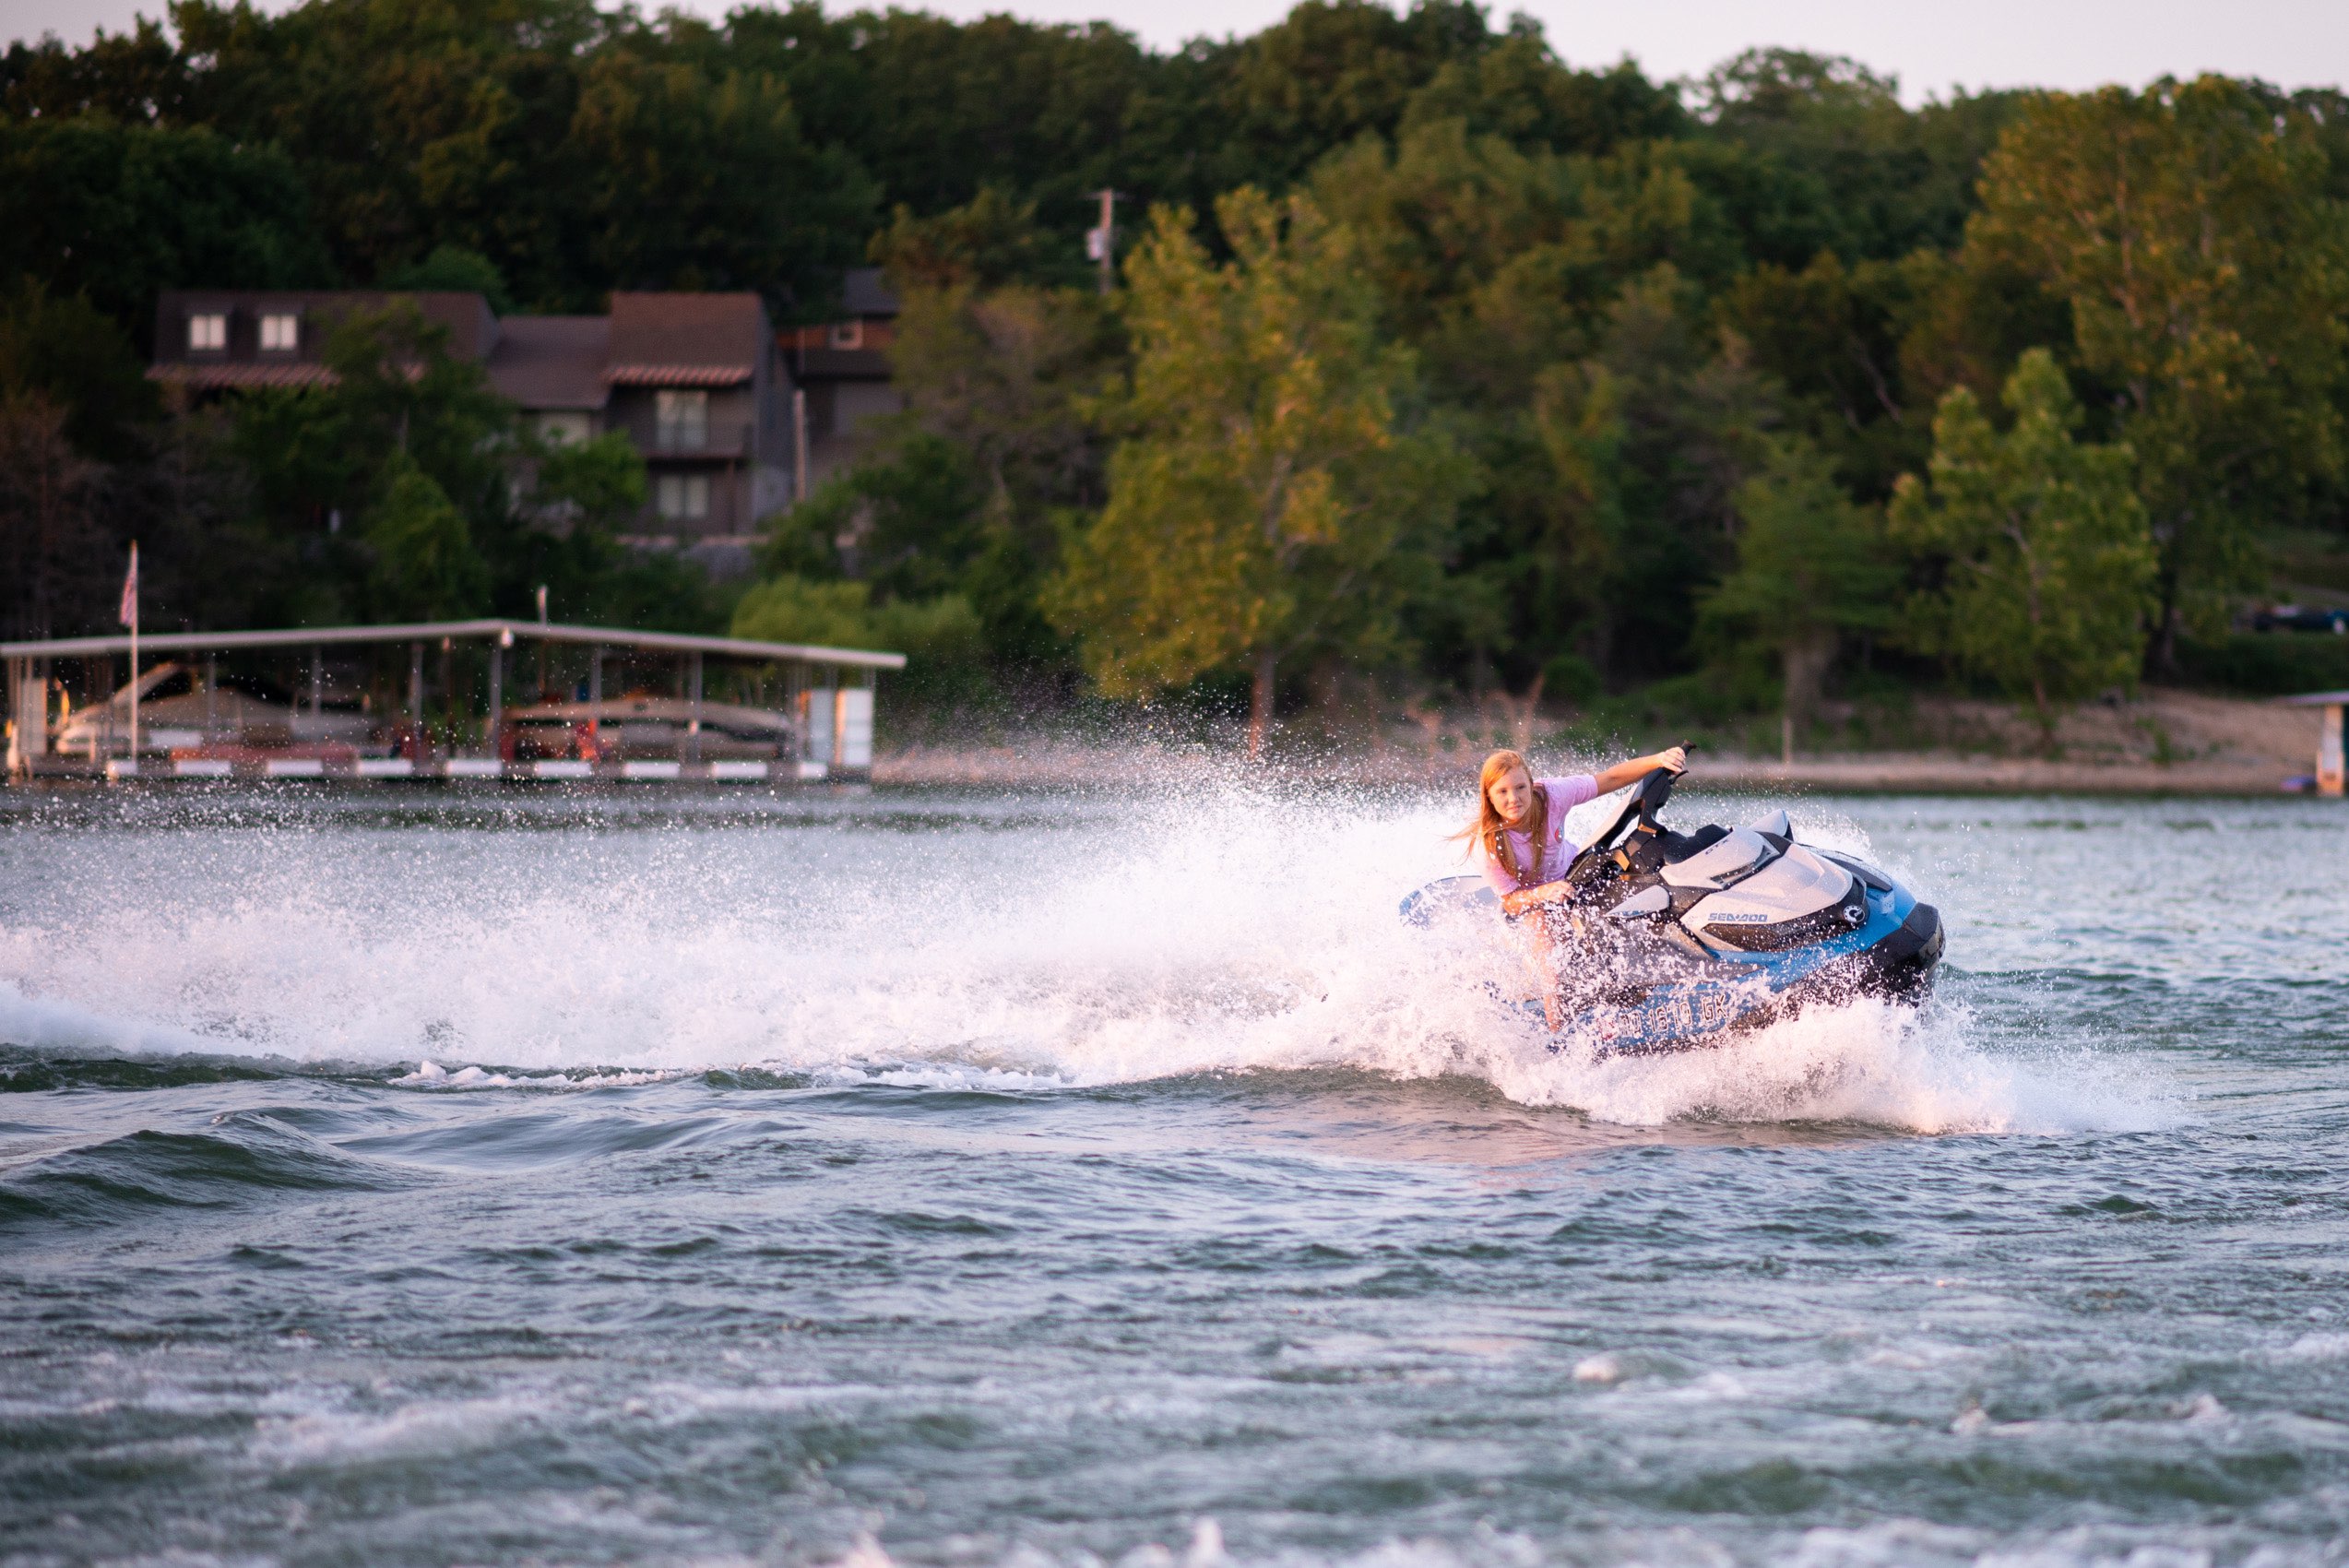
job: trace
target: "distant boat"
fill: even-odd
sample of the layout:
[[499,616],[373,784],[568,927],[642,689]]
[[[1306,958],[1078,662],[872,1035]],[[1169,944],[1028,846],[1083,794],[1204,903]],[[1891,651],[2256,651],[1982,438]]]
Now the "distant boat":
[[788,714],[767,709],[706,701],[698,706],[698,747],[692,746],[697,707],[686,699],[630,694],[605,701],[545,703],[505,710],[499,741],[499,756],[507,761],[681,758],[694,749],[704,760],[775,759],[798,756],[796,728]]
[[[222,684],[205,691],[186,666],[167,660],[141,672],[136,684],[140,752],[175,754],[248,752],[282,755],[317,755],[329,751],[380,754],[389,747],[376,737],[381,721],[360,710],[326,708],[314,712]],[[122,755],[129,753],[132,686],[125,685],[105,703],[76,710],[51,727],[50,751],[69,755]]]

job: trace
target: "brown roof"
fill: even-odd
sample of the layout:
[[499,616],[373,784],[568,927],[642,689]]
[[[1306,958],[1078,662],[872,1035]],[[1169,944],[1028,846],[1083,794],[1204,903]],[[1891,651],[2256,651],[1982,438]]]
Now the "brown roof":
[[154,365],[147,372],[149,380],[206,389],[216,388],[303,387],[332,385],[338,380],[337,374],[323,364],[282,362],[262,363],[232,362],[170,362]]
[[611,385],[642,386],[720,386],[739,385],[754,379],[754,365],[745,364],[614,364],[603,373],[603,379]]
[[603,373],[611,338],[611,321],[602,316],[515,316],[503,318],[498,343],[485,368],[495,389],[528,410],[587,410],[602,408],[608,398]]
[[769,330],[763,304],[755,293],[659,293],[615,292],[611,299],[610,360],[614,371],[626,367],[725,367],[731,380],[740,380],[741,368],[754,366],[768,350]]

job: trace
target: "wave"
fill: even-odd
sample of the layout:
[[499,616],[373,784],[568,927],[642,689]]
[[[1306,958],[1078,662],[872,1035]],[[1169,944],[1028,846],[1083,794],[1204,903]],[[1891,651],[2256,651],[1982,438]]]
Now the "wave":
[[[1497,928],[1431,941],[1394,918],[1401,892],[1462,867],[1445,801],[1230,788],[1030,804],[1014,820],[892,809],[888,820],[554,833],[295,828],[182,837],[81,836],[74,899],[0,932],[0,1041],[44,1055],[211,1055],[365,1071],[423,1091],[608,1085],[715,1068],[826,1080],[1050,1090],[1219,1074],[1345,1067],[1403,1078],[1473,1076],[1522,1103],[1643,1125],[1684,1118],[1860,1121],[1940,1133],[2151,1125],[2175,1114],[2158,1080],[2116,1064],[2091,1039],[1988,1043],[1968,1008],[1939,1004],[1921,1015],[1872,1003],[1815,1012],[1714,1051],[1625,1062],[1559,1053],[1487,994],[1523,977]],[[1866,835],[1844,822],[1817,825],[1837,843],[1864,848]],[[1587,833],[1608,812],[1600,802],[1570,826]]]
[[226,1208],[291,1191],[371,1190],[399,1183],[402,1176],[261,1115],[242,1113],[221,1118],[217,1132],[176,1133],[148,1129],[65,1149],[44,1150],[34,1162],[0,1182],[0,1227],[14,1222],[44,1222],[77,1227],[121,1219],[139,1211]]

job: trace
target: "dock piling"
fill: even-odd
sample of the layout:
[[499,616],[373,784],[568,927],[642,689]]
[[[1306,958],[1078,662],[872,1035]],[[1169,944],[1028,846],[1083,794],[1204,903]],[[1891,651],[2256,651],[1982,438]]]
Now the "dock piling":
[[421,760],[426,752],[423,738],[423,661],[424,648],[421,640],[410,644],[409,707],[413,736],[411,755],[416,760]]

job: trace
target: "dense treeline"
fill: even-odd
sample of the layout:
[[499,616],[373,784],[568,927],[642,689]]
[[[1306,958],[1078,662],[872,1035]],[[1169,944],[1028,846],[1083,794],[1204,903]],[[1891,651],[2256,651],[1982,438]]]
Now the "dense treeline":
[[[1995,683],[2041,709],[2175,664],[2286,555],[2302,580],[2322,577],[2343,517],[2343,314],[2349,307],[2349,99],[2213,78],[2087,95],[1991,94],[1904,108],[1891,83],[1849,62],[1762,51],[1687,85],[1566,64],[1527,22],[1496,30],[1475,5],[1309,0],[1262,34],[1156,54],[1115,29],[756,7],[713,23],[598,11],[583,0],[314,0],[277,18],[196,1],[82,50],[18,42],[0,64],[0,279],[18,279],[0,334],[13,628],[65,630],[101,616],[100,560],[141,531],[184,620],[383,613],[391,603],[517,608],[533,583],[676,624],[726,617],[725,594],[610,542],[632,493],[623,453],[552,469],[457,366],[411,386],[468,433],[428,452],[386,419],[388,383],[178,414],[158,407],[136,373],[156,290],[179,284],[476,286],[515,309],[589,310],[613,287],[760,289],[784,319],[823,319],[842,266],[881,258],[907,298],[896,362],[909,408],[860,467],[777,523],[764,578],[731,612],[743,630],[913,642],[951,693],[1091,686],[1120,696],[1227,683],[1266,718],[1276,702],[1340,701],[1372,679],[1567,698],[1674,677],[1691,698],[1809,713],[1861,659]],[[1121,198],[1118,292],[1096,295],[1080,238],[1104,185]],[[412,323],[362,323],[338,351],[362,366]]]

